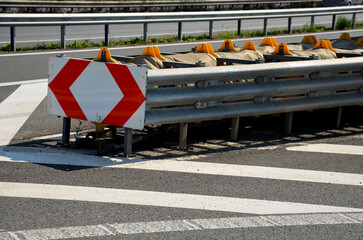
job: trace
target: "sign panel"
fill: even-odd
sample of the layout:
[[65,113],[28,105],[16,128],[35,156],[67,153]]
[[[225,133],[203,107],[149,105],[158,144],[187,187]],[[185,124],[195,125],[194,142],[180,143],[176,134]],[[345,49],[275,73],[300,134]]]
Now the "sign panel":
[[145,68],[112,63],[99,62],[61,57],[55,57],[50,59],[50,74],[48,88],[48,112],[53,115],[62,116],[72,118],[137,129],[143,129],[144,125],[145,107],[145,92],[147,72]]

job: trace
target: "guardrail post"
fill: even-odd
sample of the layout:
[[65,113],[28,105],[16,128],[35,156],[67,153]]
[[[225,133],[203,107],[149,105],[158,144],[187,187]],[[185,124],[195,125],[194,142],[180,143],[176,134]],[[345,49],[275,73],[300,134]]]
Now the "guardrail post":
[[240,36],[242,33],[242,21],[240,18],[237,23],[237,34]]
[[352,28],[355,28],[356,20],[356,13],[353,13],[352,18]]
[[181,40],[183,39],[182,26],[182,22],[178,22],[178,39]]
[[15,26],[11,26],[10,29],[10,41],[11,51],[16,51],[16,31]]
[[61,25],[61,46],[62,48],[66,48],[66,27],[65,25]]
[[288,112],[287,114],[286,112],[285,127],[285,134],[291,134],[292,130],[293,113],[294,112]]
[[179,142],[179,149],[186,149],[187,143],[187,137],[188,127],[188,123],[180,123],[180,127]]
[[209,21],[209,37],[211,37],[212,39],[213,35],[213,21]]
[[336,15],[334,14],[332,18],[332,30],[336,30]]
[[264,18],[263,34],[265,36],[267,36],[267,31],[268,19],[266,18]]
[[240,118],[238,117],[234,117],[236,118],[232,118],[231,131],[231,135],[230,137],[232,141],[236,141],[238,137],[239,126],[239,122]]
[[127,157],[132,153],[132,147],[133,131],[132,133],[133,129],[131,128],[125,128],[124,143],[124,156]]
[[143,39],[145,42],[148,38],[148,23],[144,23],[143,30]]
[[291,34],[292,30],[292,17],[289,17],[288,20],[288,33]]
[[71,122],[71,118],[65,117],[63,117],[63,125],[62,140],[62,144],[64,145],[68,145],[70,141],[70,130]]
[[107,46],[109,46],[109,25],[107,24],[105,24],[105,33],[104,31],[105,35],[105,39],[104,39],[106,47]]
[[311,23],[310,24],[312,28],[315,24],[315,16],[311,16]]
[[338,130],[341,126],[341,122],[342,112],[342,107],[338,107],[337,118],[336,127]]

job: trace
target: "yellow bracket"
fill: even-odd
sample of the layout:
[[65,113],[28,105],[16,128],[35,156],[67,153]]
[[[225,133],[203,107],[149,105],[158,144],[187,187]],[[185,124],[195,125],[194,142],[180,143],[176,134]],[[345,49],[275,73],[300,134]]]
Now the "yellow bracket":
[[304,37],[301,42],[302,43],[307,43],[315,45],[317,42],[317,40],[315,36],[314,35],[310,35],[308,36],[304,36]]
[[276,39],[272,37],[265,37],[260,45],[261,46],[267,46],[265,45],[270,46],[277,47],[278,45]]
[[158,59],[158,60],[163,61],[167,61],[161,54],[159,48],[155,46],[150,46],[152,47],[145,47],[144,52],[143,50],[142,56],[151,56]]
[[255,46],[254,42],[251,41],[247,41],[244,46],[243,49],[244,50],[248,50],[257,51]]
[[293,56],[295,55],[291,53],[288,48],[286,43],[280,43],[275,49],[272,53],[269,54],[276,55],[289,55]]
[[91,121],[93,122],[90,122],[95,125],[96,129],[96,132],[103,132],[105,128],[106,127],[110,126],[109,124],[105,124]]
[[315,44],[314,49],[320,48],[324,48],[331,51],[335,53],[338,51],[334,50],[331,44],[330,40],[320,40]]
[[99,52],[97,57],[91,60],[94,61],[109,62],[118,63],[117,61],[112,58],[110,52],[108,48],[101,48],[101,50]]
[[200,43],[195,51],[196,52],[202,53],[206,53],[216,58],[217,58],[221,57],[215,53],[210,43],[201,43],[201,45]]
[[358,39],[355,44],[357,46],[363,46],[363,38],[362,37],[358,38]]
[[345,32],[347,33],[342,33],[339,38],[338,40],[343,40],[352,41],[352,40],[349,33]]
[[236,52],[239,51],[235,48],[233,43],[232,40],[226,39],[228,40],[225,40],[221,47],[222,48],[217,49],[217,51],[232,51]]

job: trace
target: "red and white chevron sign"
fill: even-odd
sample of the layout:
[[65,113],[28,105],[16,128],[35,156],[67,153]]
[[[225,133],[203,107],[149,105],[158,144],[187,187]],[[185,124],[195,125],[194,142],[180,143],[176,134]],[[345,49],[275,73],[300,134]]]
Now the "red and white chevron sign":
[[143,129],[144,125],[145,107],[145,89],[147,72],[145,68],[112,63],[108,63],[61,57],[55,57],[50,59],[50,74],[48,88],[48,112],[53,115],[61,116],[78,119],[131,128],[136,129]]

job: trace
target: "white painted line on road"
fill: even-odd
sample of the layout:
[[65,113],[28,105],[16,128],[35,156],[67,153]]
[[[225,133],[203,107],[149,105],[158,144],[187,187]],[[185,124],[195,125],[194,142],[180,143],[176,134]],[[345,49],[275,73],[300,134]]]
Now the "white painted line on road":
[[46,78],[42,79],[26,80],[19,81],[15,81],[11,82],[0,83],[0,87],[10,86],[23,85],[28,84],[32,84],[48,82],[48,79]]
[[159,161],[151,161],[125,166],[127,168],[148,170],[167,171],[200,174],[220,175],[227,176],[246,177],[259,178],[281,180],[285,180],[309,182],[333,184],[338,184],[358,186],[363,186],[363,174],[357,174],[334,172],[307,170],[283,168],[267,167],[244,165],[221,164],[204,162],[184,161],[161,160]]
[[[94,48],[90,49],[81,49],[65,50],[40,52],[19,53],[4,54],[0,54],[0,58],[3,57],[27,56],[42,55],[49,55],[72,53],[93,52],[99,52],[101,48]],[[202,42],[187,42],[185,43],[165,44],[160,44],[154,45],[152,46],[163,47],[168,47],[185,45],[188,46],[195,46]],[[131,46],[113,47],[109,47],[110,51],[115,50],[125,50],[130,49],[134,50],[138,49],[142,50],[148,45],[141,45],[137,46]],[[207,42],[212,42],[223,43],[223,40],[218,40],[214,41],[209,41]]]
[[[35,39],[31,40],[23,40],[17,41],[17,44],[26,43],[36,43],[43,42],[41,43],[48,42],[60,42],[60,39],[45,39],[47,40],[41,39]],[[96,40],[104,40],[104,36],[98,36],[100,37],[94,36],[96,37],[90,37],[70,38],[66,38],[67,42],[77,41]],[[137,38],[143,38],[143,34],[139,34],[135,35],[123,36],[110,35],[110,40],[128,39]],[[148,33],[149,38],[153,36],[177,36],[177,32],[169,32],[169,33],[149,34]],[[193,34],[199,34],[202,32],[198,31],[193,31],[195,32],[183,32],[184,35]],[[4,43],[6,44],[10,44],[10,41],[6,40],[7,41],[0,41],[0,44]],[[233,29],[230,31],[234,31]],[[220,31],[223,32],[225,31]]]
[[307,144],[309,145],[290,147],[288,147],[287,150],[294,151],[310,152],[325,153],[341,154],[356,155],[363,155],[363,146],[349,145],[326,144]]
[[68,165],[75,166],[100,167],[122,168],[146,170],[179,172],[197,174],[204,174],[224,176],[245,177],[270,179],[309,182],[331,184],[338,184],[356,186],[363,186],[363,174],[346,173],[285,168],[265,167],[259,166],[239,165],[190,161],[174,160],[151,160],[104,157],[88,155],[75,154],[56,151],[49,149],[8,147],[6,148],[0,148],[0,161],[15,162],[25,162],[43,164]]
[[0,104],[0,146],[9,144],[12,139],[26,121],[41,102],[46,96],[47,92],[47,82],[40,82],[42,83],[30,84],[22,85]]
[[363,209],[323,205],[288,202],[276,201],[253,199],[203,195],[163,192],[135,190],[103,188],[57,185],[44,184],[22,183],[0,182],[0,196],[5,197],[31,198],[42,199],[59,200],[80,201],[110,203],[123,204],[178,208],[228,212],[265,215],[276,214],[290,214],[313,213],[332,213],[355,212],[363,212]]
[[[198,230],[237,229],[263,227],[294,226],[340,225],[347,224],[362,224],[362,220],[353,222],[344,217],[350,213],[342,214],[332,214],[309,214],[287,215],[270,216],[248,217],[215,218],[201,219],[190,219],[162,221],[142,222],[120,223],[101,224],[97,225],[79,226],[52,228],[48,228],[7,232],[0,233],[0,239],[23,239],[27,240],[42,239],[69,239],[93,237],[115,236],[143,234],[192,231]],[[279,225],[271,224],[270,219],[279,224]],[[361,218],[363,214],[358,213]]]

